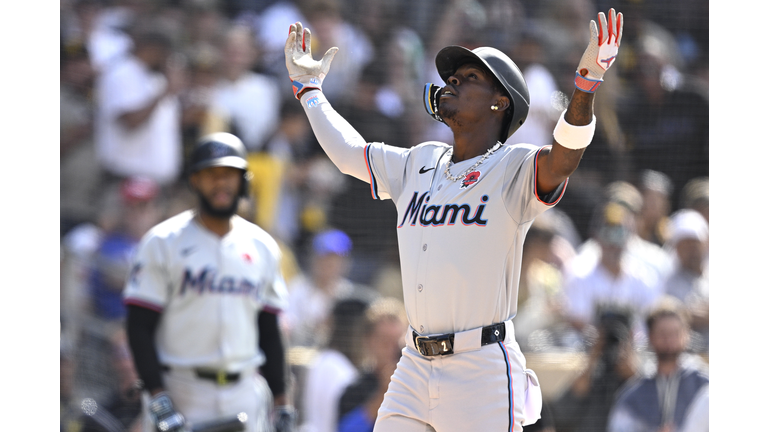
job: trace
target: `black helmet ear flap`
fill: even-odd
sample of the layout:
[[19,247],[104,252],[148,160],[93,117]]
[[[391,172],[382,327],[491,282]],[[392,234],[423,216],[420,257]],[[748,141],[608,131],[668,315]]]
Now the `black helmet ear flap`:
[[444,122],[438,113],[439,100],[442,89],[442,87],[435,85],[431,83],[427,83],[424,88],[423,95],[423,102],[425,109],[429,115],[437,121]]
[[253,177],[253,173],[247,170],[244,170],[243,175],[242,181],[239,193],[240,198],[247,198],[251,191],[251,184]]

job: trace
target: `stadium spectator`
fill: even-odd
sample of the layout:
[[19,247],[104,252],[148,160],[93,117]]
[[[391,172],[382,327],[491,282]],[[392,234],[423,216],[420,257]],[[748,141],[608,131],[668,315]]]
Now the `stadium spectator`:
[[91,96],[95,74],[90,62],[89,52],[83,44],[65,45],[61,56],[60,87],[60,235],[63,236],[73,227],[85,222],[96,223],[99,209],[97,204],[100,198],[100,174],[93,139],[93,121],[94,109],[93,100]]
[[650,345],[656,357],[656,367],[652,374],[637,377],[623,386],[609,415],[607,432],[638,432],[678,430],[683,427],[690,407],[702,388],[709,384],[708,369],[698,357],[685,355],[689,336],[688,317],[676,299],[664,299],[648,316],[646,322]]
[[348,298],[336,301],[331,312],[330,335],[328,342],[324,344],[310,364],[301,393],[302,409],[304,414],[301,430],[308,432],[337,432],[338,424],[338,404],[344,389],[358,377],[363,361],[363,335],[362,330],[369,301],[357,298]]
[[123,301],[122,293],[129,270],[132,256],[141,238],[150,228],[161,220],[162,210],[158,201],[159,187],[157,183],[147,178],[132,177],[122,181],[115,197],[106,205],[114,205],[109,216],[112,221],[103,234],[99,245],[92,259],[92,267],[89,280],[90,312],[95,319],[106,321],[120,321],[124,319],[126,310]]
[[599,248],[598,262],[591,266],[575,265],[576,259],[572,260],[566,271],[564,286],[564,316],[583,339],[590,333],[596,324],[602,309],[628,308],[636,319],[631,326],[636,339],[645,337],[641,322],[661,293],[661,281],[657,275],[639,261],[628,259],[628,244],[635,230],[634,216],[626,207],[614,201],[610,201],[599,208],[594,239]]
[[709,181],[708,177],[697,177],[688,181],[684,187],[680,199],[680,209],[692,209],[698,211],[705,219],[709,224]]
[[639,237],[647,241],[662,247],[667,238],[666,226],[671,209],[672,183],[668,176],[660,172],[651,170],[645,170],[641,173],[638,189],[642,195],[642,205],[638,214],[637,223],[637,232]]
[[640,370],[641,359],[637,352],[631,330],[632,316],[625,310],[605,310],[598,319],[597,337],[589,350],[587,364],[576,378],[552,404],[552,411],[555,421],[556,431],[561,432],[582,432],[605,431],[609,412],[618,390]]
[[374,300],[367,311],[362,344],[365,348],[366,357],[363,368],[356,380],[346,387],[339,401],[339,432],[372,432],[378,410],[405,345],[404,338],[407,328],[407,320],[402,302],[393,298],[382,298]]
[[571,267],[586,269],[590,268],[598,262],[602,253],[597,238],[600,223],[604,220],[602,213],[606,203],[617,203],[629,212],[629,222],[633,229],[629,231],[623,258],[634,266],[644,266],[648,268],[648,272],[658,279],[663,280],[671,270],[671,263],[669,254],[660,246],[641,238],[637,233],[638,218],[643,205],[643,199],[638,189],[630,183],[625,181],[614,181],[603,187],[601,200],[595,205],[590,223],[589,236],[577,249],[577,255],[572,261]]
[[97,153],[102,167],[106,173],[107,185],[134,176],[147,177],[166,187],[178,181],[182,166],[181,111],[177,95],[186,85],[183,65],[170,60],[173,49],[171,38],[155,29],[142,29],[135,30],[135,46],[132,52],[98,77],[96,90],[97,100],[97,113],[95,125],[95,138]]
[[115,5],[109,5],[105,2],[98,0],[72,0],[71,9],[62,11],[62,36],[66,45],[83,45],[91,54],[89,58],[92,67],[96,73],[101,73],[109,68],[116,61],[130,51],[133,45],[133,41],[126,31],[133,18],[130,14],[121,13]]
[[255,37],[250,28],[244,25],[233,25],[228,30],[219,49],[221,55],[220,76],[212,91],[212,109],[225,119],[228,131],[241,138],[249,153],[261,151],[266,141],[274,132],[278,124],[281,102],[281,97],[275,79],[271,76],[254,72],[258,59],[258,50]]
[[639,28],[635,43],[637,64],[643,66],[630,69],[629,87],[625,92],[627,99],[617,107],[621,126],[626,135],[634,170],[639,171],[646,169],[662,172],[670,177],[673,189],[671,200],[676,204],[685,183],[691,178],[709,175],[709,158],[708,97],[697,87],[692,86],[680,64],[681,60],[677,46],[670,32],[651,22],[645,21]]
[[564,344],[561,340],[567,333],[568,325],[562,318],[562,310],[563,268],[569,257],[558,257],[557,245],[566,246],[569,256],[575,253],[568,242],[561,238],[555,225],[558,219],[548,217],[546,212],[542,217],[537,217],[528,231],[523,248],[520,283],[518,295],[518,310],[513,320],[517,340],[523,352],[534,351],[545,351]]
[[367,35],[354,24],[344,19],[341,9],[341,0],[298,0],[298,4],[308,23],[307,27],[312,29],[312,48],[313,52],[323,53],[333,46],[340,48],[333,60],[334,73],[327,76],[323,82],[323,91],[330,101],[339,101],[354,95],[363,68],[374,59],[375,50]]
[[675,268],[672,274],[664,281],[663,288],[665,294],[675,297],[684,304],[691,319],[691,349],[699,352],[708,351],[709,339],[709,312],[708,225],[703,216],[695,210],[685,209],[679,211],[672,215],[669,226],[670,237],[666,247],[671,250],[674,255]]
[[[332,201],[329,223],[345,231],[357,246],[352,264],[350,278],[364,284],[370,284],[376,268],[382,262],[388,251],[397,247],[397,210],[389,203],[379,200],[371,199],[371,190],[369,184],[355,178],[344,176],[341,180],[344,185],[344,191],[334,196]],[[389,143],[402,147],[409,147],[412,143],[405,142],[407,136],[402,133],[405,129],[403,122],[387,116],[377,104],[376,100],[385,77],[382,68],[378,62],[372,62],[364,68],[354,95],[344,102],[339,103],[338,112],[358,131],[372,141]]]
[[307,273],[298,275],[288,285],[289,298],[288,306],[280,317],[281,325],[287,334],[289,345],[296,346],[323,347],[330,337],[329,319],[334,303],[340,299],[350,296],[355,292],[355,285],[346,277],[349,270],[352,242],[343,231],[332,229],[317,234],[312,241],[312,252]]

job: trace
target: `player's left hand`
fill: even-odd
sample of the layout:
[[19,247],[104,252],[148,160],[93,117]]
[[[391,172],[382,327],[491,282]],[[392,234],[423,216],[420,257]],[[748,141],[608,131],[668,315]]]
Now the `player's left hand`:
[[294,432],[296,429],[296,412],[293,407],[286,405],[282,405],[275,408],[274,419],[275,432]]
[[580,61],[576,71],[575,84],[580,90],[591,93],[595,91],[602,81],[605,73],[615,61],[621,41],[623,30],[623,13],[616,13],[615,9],[610,8],[608,20],[603,12],[598,13],[599,28],[594,20],[590,21],[590,42]]
[[303,27],[301,23],[297,22],[289,27],[289,34],[285,46],[285,58],[289,76],[293,84],[293,89],[294,95],[298,99],[302,91],[306,89],[316,89],[320,90],[322,82],[327,74],[332,60],[338,50],[338,47],[332,47],[327,50],[320,62],[312,59],[311,48],[311,33],[309,29]]

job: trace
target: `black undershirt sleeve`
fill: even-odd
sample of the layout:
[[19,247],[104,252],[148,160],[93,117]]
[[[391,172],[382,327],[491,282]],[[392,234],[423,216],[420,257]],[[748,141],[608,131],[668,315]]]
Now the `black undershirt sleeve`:
[[131,349],[138,376],[143,382],[143,387],[150,391],[163,388],[161,368],[154,341],[155,332],[160,319],[160,313],[140,306],[128,305],[126,327],[129,345]]
[[267,361],[261,366],[261,373],[267,382],[272,393],[276,397],[284,394],[286,390],[287,372],[285,351],[280,330],[278,326],[278,318],[276,314],[269,312],[261,311],[258,316],[259,346],[264,353]]

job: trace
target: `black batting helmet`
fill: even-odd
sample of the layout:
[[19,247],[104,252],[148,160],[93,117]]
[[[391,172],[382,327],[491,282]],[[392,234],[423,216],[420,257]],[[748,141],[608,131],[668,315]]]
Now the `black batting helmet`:
[[224,132],[217,132],[202,137],[198,141],[190,157],[189,166],[189,174],[193,173],[205,168],[219,166],[231,167],[239,169],[243,171],[243,180],[241,184],[240,196],[243,197],[247,196],[250,179],[250,174],[247,170],[248,165],[246,157],[247,153],[245,146],[239,138],[232,134]]
[[505,125],[506,133],[502,131],[501,142],[506,141],[525,121],[529,112],[530,100],[528,88],[522,73],[515,63],[505,54],[500,50],[490,47],[480,47],[473,50],[453,45],[444,48],[438,52],[435,61],[439,75],[445,82],[462,65],[471,61],[478,62],[486,67],[502,85],[510,98],[513,110],[508,125]]

